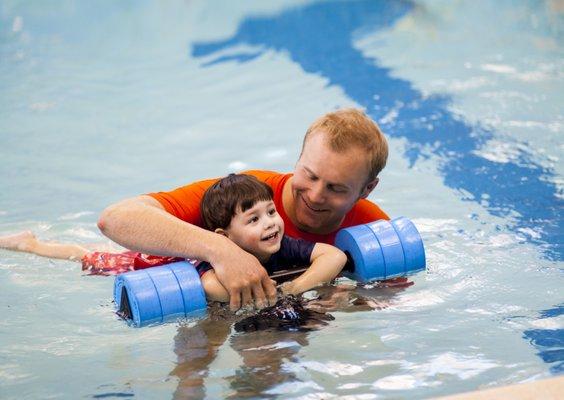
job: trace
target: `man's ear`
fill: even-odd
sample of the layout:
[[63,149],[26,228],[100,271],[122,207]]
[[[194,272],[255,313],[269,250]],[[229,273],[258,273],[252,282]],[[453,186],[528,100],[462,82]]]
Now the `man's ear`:
[[373,190],[377,185],[379,183],[379,179],[377,176],[375,179],[367,183],[364,187],[359,197],[363,199],[368,197],[368,196]]
[[226,237],[230,237],[229,236],[226,230],[225,230],[221,228],[216,228],[214,232],[224,236]]

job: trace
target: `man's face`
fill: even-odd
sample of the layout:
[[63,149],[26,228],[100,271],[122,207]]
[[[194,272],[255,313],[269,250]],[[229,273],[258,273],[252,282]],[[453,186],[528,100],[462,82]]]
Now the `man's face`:
[[243,212],[239,209],[232,219],[228,228],[224,230],[227,237],[240,247],[255,256],[262,262],[266,262],[272,254],[276,253],[280,248],[282,237],[284,233],[284,223],[277,211],[275,207],[274,202],[270,201],[259,201],[251,208]]
[[305,144],[301,157],[296,165],[292,182],[292,191],[294,203],[294,210],[293,214],[299,228],[305,231],[322,234],[332,232],[338,229],[346,214],[360,198],[366,197],[377,184],[378,179],[367,183],[369,172],[369,156],[363,149],[353,146],[345,151],[339,153],[332,150],[326,142],[323,132],[313,131]]

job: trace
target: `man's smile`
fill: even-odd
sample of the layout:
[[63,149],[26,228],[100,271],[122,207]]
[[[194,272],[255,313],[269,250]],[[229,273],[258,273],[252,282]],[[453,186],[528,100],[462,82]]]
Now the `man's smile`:
[[314,213],[320,213],[325,212],[330,210],[324,209],[319,209],[311,206],[305,199],[303,195],[300,195],[300,199],[301,198],[303,202],[310,211]]

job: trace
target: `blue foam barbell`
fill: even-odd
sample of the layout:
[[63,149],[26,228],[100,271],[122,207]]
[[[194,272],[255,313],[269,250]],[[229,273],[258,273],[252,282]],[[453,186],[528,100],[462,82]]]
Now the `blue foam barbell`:
[[114,300],[119,313],[126,319],[132,321],[135,326],[142,326],[170,321],[180,318],[204,314],[207,305],[205,294],[198,274],[193,265],[186,261],[182,261],[158,267],[150,268],[124,273],[117,276],[114,283]]
[[345,252],[348,256],[350,261],[344,273],[355,280],[362,282],[368,282],[374,280],[381,280],[410,274],[425,269],[426,264],[424,246],[418,231],[412,222],[403,216],[390,221],[381,220],[340,230],[336,235],[335,246]]
[[[207,305],[205,294],[198,274],[193,265],[185,261],[157,267],[128,272],[117,276],[114,285],[114,298],[118,311],[124,318],[132,321],[135,326],[141,326],[170,321],[180,318],[204,314]],[[343,272],[359,282],[366,282],[403,276],[425,269],[425,253],[421,238],[416,228],[410,220],[402,216],[391,221],[381,220],[366,224],[342,229],[337,233],[335,245],[347,254],[350,261]]]

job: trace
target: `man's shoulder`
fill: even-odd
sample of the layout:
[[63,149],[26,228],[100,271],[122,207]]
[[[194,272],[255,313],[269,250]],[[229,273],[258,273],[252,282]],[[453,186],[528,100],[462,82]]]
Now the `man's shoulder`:
[[390,220],[389,216],[375,203],[367,199],[361,199],[354,205],[352,210],[348,214],[342,227],[346,227],[354,225],[364,224],[378,220],[383,219]]
[[283,173],[275,171],[267,170],[260,170],[256,169],[258,170],[247,170],[240,173],[244,174],[251,175],[262,181],[281,179],[293,175],[290,173]]
[[276,205],[280,213],[280,208],[283,207],[281,203],[282,194],[283,194],[284,187],[290,178],[294,174],[290,173],[282,173],[274,171],[262,170],[250,170],[241,172],[244,174],[252,175],[272,188]]

